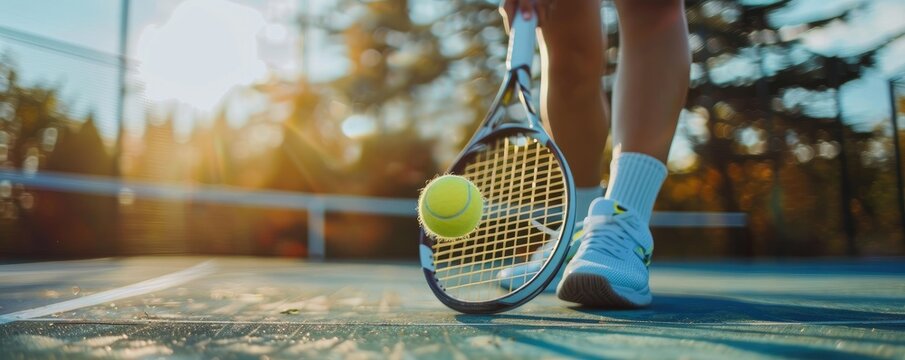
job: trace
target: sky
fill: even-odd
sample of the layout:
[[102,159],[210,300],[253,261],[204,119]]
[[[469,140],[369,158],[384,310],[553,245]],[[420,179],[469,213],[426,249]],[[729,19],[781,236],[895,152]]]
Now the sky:
[[[295,16],[299,11],[299,1],[287,0],[156,0],[130,2],[128,56],[132,65],[128,73],[129,93],[125,108],[126,127],[141,130],[147,112],[159,108],[175,112],[177,131],[186,135],[194,125],[193,119],[207,116],[224,102],[247,101],[249,106],[230,105],[236,118],[241,118],[261,101],[231,95],[248,85],[272,76],[296,77],[301,70],[297,45],[299,41]],[[26,83],[59,87],[71,114],[79,118],[93,113],[103,136],[109,140],[117,133],[116,111],[119,89],[117,68],[109,63],[100,63],[25,44],[0,36],[0,54],[8,54],[20,70]],[[36,35],[96,50],[109,59],[119,52],[121,2],[110,0],[88,0],[70,1],[34,0],[28,1],[0,0],[0,27]],[[306,68],[315,82],[329,80],[341,75],[348,65],[343,60],[344,49],[328,42],[325,31],[316,30],[309,33],[307,46],[318,50],[320,56],[311,56]],[[308,10],[316,14],[323,11],[329,1],[309,0]]]
[[[21,71],[26,83],[50,85],[59,85],[62,89],[62,97],[72,113],[83,116],[92,111],[98,119],[105,136],[115,135],[116,100],[118,93],[116,68],[111,66],[68,56],[12,41],[0,36],[0,53],[10,56]],[[46,0],[28,1],[0,0],[0,26],[88,47],[109,54],[116,54],[119,17],[119,6],[110,6],[114,1],[101,0],[57,1],[52,3]]]
[[[195,125],[194,119],[203,118],[224,101],[228,101],[232,118],[240,119],[268,104],[254,97],[237,96],[243,86],[274,76],[291,79],[306,71],[314,82],[326,81],[341,75],[348,67],[343,45],[330,42],[323,30],[311,30],[305,46],[311,54],[303,65],[298,48],[300,41],[295,15],[307,10],[313,17],[322,16],[332,2],[326,0],[274,0],[159,0],[131,2],[128,55],[133,64],[129,73],[130,95],[126,103],[127,129],[141,129],[147,112],[156,107],[176,112],[176,130],[187,135]],[[866,130],[887,118],[890,110],[885,79],[901,74],[905,68],[905,32],[905,3],[900,0],[793,0],[790,5],[770,15],[770,25],[778,29],[792,28],[801,23],[835,16],[854,8],[858,9],[847,20],[853,27],[838,22],[801,34],[802,51],[830,55],[853,55],[899,36],[897,40],[883,48],[876,68],[865,72],[865,76],[842,87],[842,113],[845,121]],[[22,71],[27,83],[59,86],[72,114],[79,117],[94,113],[104,138],[112,139],[116,132],[117,69],[109,64],[90,61],[27,45],[0,36],[0,52],[10,55]],[[118,52],[120,2],[112,0],[55,1],[51,0],[0,0],[0,27],[33,34],[86,47],[111,56]],[[750,60],[740,56],[713,71],[724,74],[727,82],[758,69]],[[436,0],[414,0],[411,11],[416,18],[429,20],[444,12]],[[768,4],[776,0],[742,0],[749,5]]]

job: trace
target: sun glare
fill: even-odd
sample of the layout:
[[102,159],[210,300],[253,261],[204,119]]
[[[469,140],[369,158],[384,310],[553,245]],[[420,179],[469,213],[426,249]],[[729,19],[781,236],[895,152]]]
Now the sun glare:
[[149,100],[156,102],[177,101],[202,111],[212,111],[235,86],[247,85],[265,76],[267,71],[265,64],[258,56],[258,35],[266,24],[262,14],[257,10],[225,0],[186,0],[175,8],[169,19],[165,23],[149,26],[143,30],[138,45],[137,52],[139,76],[144,83],[145,94]]

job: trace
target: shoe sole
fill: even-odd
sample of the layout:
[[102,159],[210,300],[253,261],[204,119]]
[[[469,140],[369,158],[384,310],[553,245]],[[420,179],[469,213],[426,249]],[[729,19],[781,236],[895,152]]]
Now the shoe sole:
[[637,303],[630,301],[615,291],[608,281],[603,277],[596,275],[577,273],[573,273],[564,278],[557,289],[557,294],[559,298],[566,301],[573,302],[588,306],[598,307],[613,308],[632,309],[647,306],[650,302],[649,295],[644,303]]

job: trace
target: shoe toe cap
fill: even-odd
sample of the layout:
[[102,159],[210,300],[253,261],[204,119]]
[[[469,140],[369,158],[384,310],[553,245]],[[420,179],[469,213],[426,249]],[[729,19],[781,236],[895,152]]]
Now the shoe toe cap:
[[496,278],[500,281],[500,285],[505,288],[512,287],[516,287],[520,286],[525,282],[524,275],[530,271],[528,267],[524,265],[518,265],[514,266],[508,267],[499,271]]

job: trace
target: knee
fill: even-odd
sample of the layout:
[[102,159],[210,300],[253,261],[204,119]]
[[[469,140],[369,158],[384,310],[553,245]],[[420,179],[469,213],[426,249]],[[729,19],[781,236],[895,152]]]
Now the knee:
[[583,44],[577,41],[569,46],[561,46],[548,50],[547,67],[550,81],[569,85],[570,88],[589,90],[600,86],[600,79],[605,70],[605,56],[602,44],[597,45]]
[[600,15],[600,0],[559,0],[549,10],[541,28],[545,66],[551,82],[567,85],[568,88],[580,88],[586,90],[592,90],[588,87],[599,87],[601,77],[606,69],[605,56],[605,39],[602,31]]

